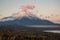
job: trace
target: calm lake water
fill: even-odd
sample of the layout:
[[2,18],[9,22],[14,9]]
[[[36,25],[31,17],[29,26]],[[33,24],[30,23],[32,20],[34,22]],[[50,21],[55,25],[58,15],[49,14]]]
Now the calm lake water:
[[60,30],[44,30],[44,32],[49,32],[56,33],[60,33]]

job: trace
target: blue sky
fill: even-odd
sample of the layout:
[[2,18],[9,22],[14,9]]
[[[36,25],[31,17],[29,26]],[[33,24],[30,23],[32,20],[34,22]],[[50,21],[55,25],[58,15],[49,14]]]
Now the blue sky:
[[[51,17],[47,19],[57,22],[60,21],[59,17],[60,19],[60,0],[0,0],[0,18],[11,15],[12,14],[18,12],[19,9],[22,4],[34,4],[36,6],[36,10],[40,11],[37,13],[36,13],[38,17],[42,17],[39,15],[43,15],[42,18],[46,18],[46,16],[47,16]],[[52,15],[54,16],[51,16]]]

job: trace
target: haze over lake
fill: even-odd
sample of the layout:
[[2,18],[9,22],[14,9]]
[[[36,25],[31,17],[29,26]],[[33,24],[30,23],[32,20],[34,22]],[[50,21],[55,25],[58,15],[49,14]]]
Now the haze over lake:
[[27,25],[25,26],[32,27],[58,27],[60,26],[54,25]]
[[56,33],[60,33],[60,30],[44,30],[44,32],[49,32]]

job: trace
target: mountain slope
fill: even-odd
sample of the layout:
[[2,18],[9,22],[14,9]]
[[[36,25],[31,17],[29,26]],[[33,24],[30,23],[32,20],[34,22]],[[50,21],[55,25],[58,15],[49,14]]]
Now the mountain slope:
[[54,23],[48,20],[39,19],[39,18],[33,16],[29,16],[27,17],[25,16],[21,18],[19,17],[13,20],[11,20],[12,19],[14,18],[10,17],[3,18],[6,19],[10,18],[10,20],[9,20],[7,21],[0,21],[0,25],[11,25],[15,26],[24,25],[54,25]]

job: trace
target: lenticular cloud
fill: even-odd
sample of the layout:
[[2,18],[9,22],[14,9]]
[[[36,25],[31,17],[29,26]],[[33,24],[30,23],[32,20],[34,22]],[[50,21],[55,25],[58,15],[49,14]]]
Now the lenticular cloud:
[[25,4],[27,5],[22,5],[21,8],[26,9],[34,9],[36,7],[34,5],[30,4]]

